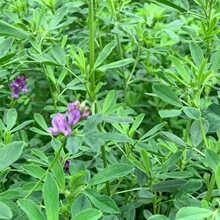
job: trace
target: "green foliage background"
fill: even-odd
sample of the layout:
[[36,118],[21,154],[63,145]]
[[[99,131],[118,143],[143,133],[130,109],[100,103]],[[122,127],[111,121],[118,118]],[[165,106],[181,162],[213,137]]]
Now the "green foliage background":
[[[52,0],[9,0],[0,2],[0,82],[0,156],[0,219],[52,219],[93,220],[97,219],[110,220],[124,219],[129,220],[138,219],[158,220],[175,219],[179,220],[220,219],[219,209],[220,175],[220,144],[219,140],[220,122],[220,109],[219,102],[220,36],[219,20],[220,0],[163,0],[141,1],[119,0],[96,1]],[[47,131],[53,117],[59,112],[64,113],[67,109],[67,104],[77,100],[90,107],[90,117],[74,126],[72,135],[66,138],[61,134],[55,137]],[[12,99],[9,84],[20,75],[25,75],[28,79],[28,92],[20,95],[19,99]],[[69,173],[64,172],[63,167],[66,159],[70,159]]]

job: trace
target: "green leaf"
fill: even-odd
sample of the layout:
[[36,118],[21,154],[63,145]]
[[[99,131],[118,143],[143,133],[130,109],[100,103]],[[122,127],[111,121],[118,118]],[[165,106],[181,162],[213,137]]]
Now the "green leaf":
[[165,137],[165,138],[171,142],[172,142],[181,146],[187,146],[187,145],[182,139],[175,135],[169,132],[162,132],[162,133]]
[[132,140],[132,139],[123,134],[118,133],[114,132],[110,133],[97,133],[91,134],[91,136],[92,138],[104,140],[109,141],[124,142],[131,142]]
[[160,3],[170,7],[180,12],[186,12],[189,10],[186,10],[186,9],[179,6],[175,4],[170,1],[166,0],[155,0],[155,3]]
[[23,128],[29,124],[33,122],[33,120],[29,120],[27,121],[26,121],[16,127],[11,130],[11,132],[15,132],[22,129]]
[[59,11],[58,9],[54,15],[53,19],[50,21],[49,26],[49,30],[53,30],[57,28],[58,24],[62,21],[64,17],[68,12],[68,8],[67,7],[63,7],[59,9]]
[[17,117],[17,113],[16,109],[12,108],[8,110],[6,114],[6,122],[7,130],[10,131],[16,123]]
[[140,153],[142,161],[144,165],[146,171],[145,171],[148,176],[150,175],[151,171],[151,167],[150,160],[148,154],[149,153],[145,150],[143,149],[142,148]]
[[190,74],[185,70],[184,66],[181,61],[177,58],[171,55],[169,56],[172,62],[176,68],[176,69],[178,73],[185,82],[189,84],[191,80],[190,78]]
[[103,194],[104,195],[102,195],[95,191],[90,189],[86,189],[85,191],[84,189],[84,194],[88,197],[93,205],[102,211],[108,213],[112,214],[121,212],[119,210],[119,209],[114,201],[114,200],[107,196]]
[[89,182],[89,184],[94,185],[95,185],[109,181],[111,181],[118,178],[125,176],[132,172],[133,168],[133,166],[126,164],[112,164],[114,165],[110,165],[106,168],[105,168],[97,173],[93,177]]
[[1,148],[0,149],[0,156],[1,154],[0,161],[0,172],[9,166],[17,160],[20,156],[23,150],[23,148],[25,144],[23,141],[16,141],[11,143],[10,143]]
[[100,114],[96,114],[94,115],[93,115],[89,117],[88,118],[84,127],[84,131],[85,133],[89,132],[95,128],[97,128],[95,127],[99,124],[98,123],[102,121],[103,117],[104,116]]
[[97,220],[102,216],[102,212],[100,210],[94,209],[88,209],[84,210],[76,215],[77,216],[72,217],[72,219],[70,220]]
[[143,141],[145,140],[145,139],[155,134],[156,133],[163,127],[168,123],[166,122],[162,122],[164,123],[161,123],[155,126],[151,129],[144,135],[139,139]]
[[187,183],[187,181],[183,179],[178,179],[174,180],[168,180],[163,182],[157,183],[159,184],[152,185],[151,189],[156,192],[173,192],[177,190],[185,184]]
[[170,219],[166,217],[166,216],[158,214],[156,214],[154,215],[149,217],[148,220],[168,220]]
[[40,127],[47,132],[48,131],[48,127],[42,115],[38,113],[35,113],[34,116],[34,118]]
[[26,199],[20,199],[18,202],[18,203],[21,208],[27,215],[29,219],[34,220],[45,220],[44,216],[43,215],[39,209],[39,208],[32,200]]
[[11,36],[17,39],[28,39],[30,36],[28,32],[24,32],[24,31],[13,26],[3,21],[0,21],[0,35],[7,36]]
[[220,57],[220,47],[214,54],[213,56],[212,65],[211,67],[214,73],[218,73],[217,72],[220,68],[220,61],[219,63]]
[[182,197],[180,196],[185,196],[188,192],[191,196],[192,193],[196,193],[203,185],[202,180],[195,180],[191,179],[191,180],[180,188],[176,194],[175,197],[179,199],[180,198]]
[[200,118],[201,117],[201,113],[198,109],[191,107],[183,107],[183,111],[186,115],[188,118],[195,119],[196,120]]
[[136,167],[140,170],[145,173],[147,173],[146,169],[145,168],[139,160],[131,154],[128,156],[128,160]]
[[184,207],[182,208],[178,211],[176,216],[176,220],[202,220],[212,215],[214,213],[211,210],[197,207]]
[[191,42],[189,45],[191,53],[192,58],[197,67],[201,67],[200,66],[202,63],[204,59],[204,55],[202,50],[195,42]]
[[170,88],[170,87],[167,86],[162,84],[154,84],[153,86],[153,90],[156,95],[161,99],[166,102],[177,107],[182,107],[182,103],[181,102],[176,95]]
[[57,184],[51,173],[48,173],[43,187],[43,192],[44,202],[46,210],[47,220],[58,220],[59,218],[59,193]]
[[45,172],[45,170],[39,166],[35,165],[25,164],[26,165],[22,165],[21,168],[24,170],[30,175],[39,179],[41,179],[42,175],[43,176]]
[[132,137],[133,137],[134,132],[135,132],[142,122],[144,118],[145,114],[142,113],[140,114],[136,117],[134,122],[131,128],[130,127],[129,136]]
[[213,171],[215,170],[218,164],[220,164],[220,156],[215,152],[211,149],[206,149],[205,154],[205,159],[209,166]]
[[115,122],[120,123],[132,123],[133,121],[133,119],[129,117],[125,117],[111,116],[104,116],[103,119],[103,121],[110,123],[117,123]]
[[127,58],[127,59],[116,61],[109,64],[108,64],[101,66],[98,68],[97,69],[104,72],[109,69],[118,68],[129,64],[134,62],[136,60],[132,58]]
[[103,104],[102,111],[103,114],[107,112],[113,105],[115,105],[117,98],[117,94],[115,90],[111,90],[110,93],[109,91],[105,99]]
[[220,196],[220,162],[216,167],[214,173],[215,171],[215,176],[216,184],[218,188],[219,194]]
[[80,195],[80,196],[76,198],[71,207],[71,212],[72,216],[74,216],[83,211],[87,209],[91,209],[92,207],[92,206],[90,202],[87,197],[84,194]]
[[218,132],[220,129],[220,109],[219,105],[218,105],[214,103],[212,104],[205,110],[205,114],[204,114],[206,118],[206,119],[209,123],[209,132]]
[[[190,128],[190,132],[192,143],[195,147],[199,145],[203,140],[202,132],[201,131],[200,124],[199,120],[197,120],[193,122]],[[204,132],[206,135],[209,129],[209,122],[206,120],[202,119],[203,129],[204,127]]]
[[63,66],[65,66],[66,62],[66,57],[64,52],[60,47],[59,45],[52,45],[51,50],[51,52],[53,56],[58,63]]
[[10,207],[1,201],[0,202],[0,219],[12,219],[13,215],[11,210]]
[[22,21],[18,18],[16,14],[15,14],[9,10],[5,9],[4,11],[3,9],[4,14],[5,14],[12,20],[16,23],[22,23]]
[[[52,169],[51,169],[53,174],[56,179],[58,184],[62,191],[63,190],[64,192],[65,188],[65,174],[63,168],[63,167],[60,162],[61,161],[57,160],[56,161],[53,165]],[[49,164],[51,164],[54,158],[53,157],[49,157],[48,160],[49,160]]]
[[106,59],[115,47],[116,45],[116,43],[112,42],[108,44],[107,44],[99,54],[95,62],[94,67],[95,69],[101,65]]
[[41,135],[50,136],[52,135],[48,132],[43,131],[35,127],[31,127],[30,129],[31,131]]
[[181,115],[181,110],[169,109],[171,110],[160,110],[159,113],[160,117],[163,118],[177,117],[177,116]]
[[2,57],[6,54],[4,53],[7,53],[11,47],[13,43],[13,39],[14,38],[10,37],[6,39],[0,43],[0,57]]
[[189,178],[193,176],[191,172],[187,171],[173,171],[175,172],[163,173],[158,175],[159,178],[164,179],[170,178],[177,179],[182,179]]
[[160,169],[160,172],[163,172],[167,170],[173,166],[174,164],[180,160],[182,156],[182,152],[180,151],[175,152],[177,153],[171,154],[173,155],[169,157],[165,162]]

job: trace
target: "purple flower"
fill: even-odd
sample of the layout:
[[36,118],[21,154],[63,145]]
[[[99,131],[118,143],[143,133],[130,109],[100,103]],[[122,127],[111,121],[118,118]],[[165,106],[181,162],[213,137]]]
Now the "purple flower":
[[81,114],[79,108],[80,108],[80,104],[78,100],[77,102],[73,103],[69,103],[68,105],[68,109],[67,113],[66,113],[68,117],[68,121],[69,125],[75,125],[80,120]]
[[88,110],[89,110],[89,108],[83,104],[81,105],[79,101],[74,102],[76,103],[69,103],[67,112],[63,115],[60,113],[59,113],[52,119],[52,123],[53,127],[48,128],[48,132],[49,132],[53,135],[59,135],[57,134],[62,133],[66,136],[70,136],[72,132],[70,127],[78,123],[80,119],[87,119],[90,113]]
[[65,119],[61,113],[59,113],[52,119],[52,123],[53,127],[48,128],[48,131],[53,135],[59,135],[57,134],[62,133],[66,136],[70,136],[72,132],[70,126]]
[[9,84],[9,88],[10,86],[12,89],[12,93],[11,97],[14,99],[15,99],[19,98],[20,92],[28,92],[28,89],[26,87],[26,83],[28,80],[24,75],[20,75],[22,76],[17,77],[15,81]]
[[89,107],[87,106],[85,106],[82,113],[82,117],[83,119],[87,119],[90,114],[89,109]]

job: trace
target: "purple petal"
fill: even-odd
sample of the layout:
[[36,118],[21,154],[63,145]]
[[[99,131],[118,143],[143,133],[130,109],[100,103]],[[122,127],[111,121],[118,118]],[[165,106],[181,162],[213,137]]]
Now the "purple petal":
[[51,134],[56,135],[59,133],[63,133],[66,137],[67,136],[71,135],[72,132],[70,127],[69,125],[61,113],[59,113],[52,119],[52,123],[53,127],[49,128],[48,130]]
[[80,120],[80,116],[81,116],[80,112],[77,108],[76,110],[74,110],[69,113],[69,117],[68,124],[70,125],[74,125]]

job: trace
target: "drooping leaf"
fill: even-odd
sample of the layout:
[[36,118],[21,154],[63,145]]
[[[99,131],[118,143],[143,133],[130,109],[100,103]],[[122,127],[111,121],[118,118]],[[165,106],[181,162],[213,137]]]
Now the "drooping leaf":
[[153,90],[156,95],[161,99],[166,102],[177,107],[182,107],[182,103],[181,102],[176,95],[170,88],[170,87],[167,86],[162,84],[154,84],[153,86]]
[[17,39],[27,39],[31,36],[30,35],[29,33],[24,31],[9,24],[3,21],[0,21],[0,35],[7,36],[11,36]]
[[132,58],[127,58],[127,59],[116,61],[109,64],[104,65],[99,67],[98,70],[105,72],[106,70],[111,69],[118,68],[129,64],[134,62],[135,60]]
[[162,123],[161,123],[155,126],[151,129],[145,134],[139,139],[143,141],[144,141],[144,140],[158,132],[158,131],[168,123],[164,122]]
[[[198,120],[197,120],[193,122],[190,128],[190,133],[192,141],[192,143],[194,146],[198,146],[203,140],[203,138],[200,125],[200,121]],[[204,130],[205,135],[208,132],[209,128],[209,123],[208,121],[203,119],[202,122],[202,123]]]
[[158,214],[154,214],[156,215],[150,216],[151,217],[147,220],[169,220],[169,218],[163,215]]
[[215,176],[216,184],[218,188],[219,196],[220,194],[220,162],[216,167],[214,171],[215,172]]
[[177,179],[175,180],[169,180],[162,182],[152,185],[151,189],[156,192],[173,192],[177,190],[183,186],[183,185],[187,183],[188,182],[184,179]]
[[84,132],[86,132],[84,133],[89,132],[94,129],[103,118],[103,115],[99,114],[94,114],[96,115],[93,115],[89,117],[88,118],[84,127]]
[[1,201],[0,202],[0,219],[12,219],[13,215],[12,211],[11,211],[10,207]]
[[14,38],[10,37],[6,39],[0,43],[0,57],[2,57],[6,54],[4,53],[7,53],[11,47],[13,43],[13,39]]
[[209,166],[213,171],[215,170],[218,164],[220,164],[220,157],[216,152],[211,149],[206,149],[205,154],[205,159]]
[[46,177],[45,182],[43,188],[43,194],[44,202],[46,210],[47,220],[58,220],[59,218],[59,196],[58,187],[56,182],[51,173],[48,173]]
[[212,215],[214,213],[211,210],[197,207],[184,207],[182,208],[178,211],[176,216],[176,220],[202,220]]
[[164,5],[168,6],[180,12],[187,12],[188,10],[179,6],[175,4],[171,1],[165,0],[155,0],[155,3],[160,3]]
[[114,201],[114,200],[109,197],[105,195],[102,195],[95,191],[90,189],[86,189],[84,192],[84,193],[90,200],[93,205],[102,211],[108,213],[112,214],[117,213],[119,213],[119,209]]
[[74,216],[83,211],[87,209],[91,209],[92,207],[92,206],[90,202],[87,197],[83,194],[78,197],[76,199],[73,203],[71,207],[71,212],[72,216]]
[[0,171],[4,170],[6,168],[16,161],[20,156],[23,150],[23,148],[25,144],[23,141],[17,141],[8,144],[1,148],[0,149],[0,156],[1,154],[0,161]]
[[177,58],[171,55],[170,54],[170,58],[176,69],[179,75],[181,76],[182,80],[183,80],[187,83],[190,83],[190,74],[185,70],[184,66],[181,61]]
[[209,124],[209,132],[218,132],[220,129],[220,106],[214,103],[209,106],[208,107],[205,111],[205,117]]
[[112,164],[114,165],[109,165],[108,167],[103,169],[93,176],[94,177],[90,180],[89,184],[94,185],[95,185],[109,181],[111,181],[118,178],[122,177],[132,172],[133,168],[133,166],[126,164]]
[[181,115],[182,111],[180,110],[171,109],[169,110],[160,110],[159,113],[160,117],[163,118],[177,117],[177,116]]
[[162,132],[163,136],[168,140],[171,142],[172,142],[181,146],[187,146],[187,145],[182,139],[175,135],[169,132]]
[[102,217],[102,212],[100,210],[94,209],[86,209],[79,213],[75,216],[72,217],[71,220],[96,220],[100,219],[101,215]]
[[6,114],[6,122],[7,130],[10,131],[12,129],[16,122],[17,118],[17,113],[16,109],[12,108],[8,110]]
[[29,199],[20,199],[18,202],[18,203],[21,208],[27,215],[29,219],[34,220],[45,220],[45,218],[41,212],[39,208],[34,202],[35,201],[33,201]]
[[198,109],[191,107],[183,107],[183,111],[187,116],[188,117],[192,119],[195,119],[196,120],[200,118],[201,114],[201,113]]
[[60,47],[59,45],[52,45],[51,50],[51,52],[53,56],[58,63],[63,66],[65,66],[66,62],[66,57],[64,52]]
[[191,42],[189,46],[190,47],[191,55],[192,56],[193,60],[197,67],[201,67],[200,66],[202,63],[204,59],[204,55],[202,50],[195,42]]

